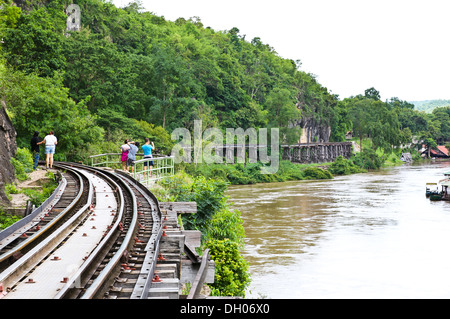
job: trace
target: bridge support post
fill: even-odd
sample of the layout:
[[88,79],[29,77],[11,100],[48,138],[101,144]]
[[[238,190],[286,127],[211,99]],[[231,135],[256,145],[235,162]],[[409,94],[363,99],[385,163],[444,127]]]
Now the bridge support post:
[[282,151],[282,160],[288,160],[294,163],[316,163],[331,162],[335,160],[338,156],[342,156],[347,159],[351,157],[352,153],[352,146],[351,142],[341,142],[333,143],[315,143],[292,145],[281,145]]

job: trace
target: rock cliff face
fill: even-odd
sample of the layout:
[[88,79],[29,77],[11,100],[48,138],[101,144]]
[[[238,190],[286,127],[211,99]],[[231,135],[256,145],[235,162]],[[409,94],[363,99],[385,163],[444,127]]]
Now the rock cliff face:
[[0,204],[8,204],[9,202],[5,194],[4,190],[5,190],[4,186],[5,184],[13,182],[15,178],[14,172],[14,168],[10,161],[10,159],[16,155],[17,148],[16,141],[16,132],[6,112],[5,107],[6,107],[5,102],[1,99],[0,112]]
[[300,139],[300,143],[328,142],[330,137],[331,132],[331,128],[328,126],[319,122],[313,118],[307,118],[302,119],[298,124],[302,129],[302,134]]

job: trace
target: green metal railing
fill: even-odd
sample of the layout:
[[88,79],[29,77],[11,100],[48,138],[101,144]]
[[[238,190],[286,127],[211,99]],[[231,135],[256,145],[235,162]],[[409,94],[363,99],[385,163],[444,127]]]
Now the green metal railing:
[[[174,175],[174,156],[157,156],[150,159],[148,158],[144,159],[142,154],[137,153],[136,159],[132,176],[141,183],[146,186],[149,187],[157,181],[163,178]],[[94,167],[107,167],[113,169],[122,169],[121,153],[104,153],[106,154],[101,154],[89,156],[90,160],[90,165]],[[145,166],[143,163],[153,161],[154,164],[150,171],[149,166]],[[131,172],[131,167],[128,167],[128,171]]]

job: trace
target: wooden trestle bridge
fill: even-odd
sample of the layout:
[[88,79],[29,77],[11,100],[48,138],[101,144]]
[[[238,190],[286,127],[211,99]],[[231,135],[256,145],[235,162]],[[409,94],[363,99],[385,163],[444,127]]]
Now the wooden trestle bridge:
[[337,157],[341,156],[347,159],[351,157],[352,153],[352,142],[324,142],[322,143],[313,143],[289,145],[281,145],[282,155],[282,160],[288,160],[295,163],[318,163],[331,162],[337,159]]

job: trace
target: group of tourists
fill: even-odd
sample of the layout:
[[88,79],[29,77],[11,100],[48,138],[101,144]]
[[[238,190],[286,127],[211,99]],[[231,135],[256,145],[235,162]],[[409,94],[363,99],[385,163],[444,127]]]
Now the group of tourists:
[[31,143],[31,150],[33,154],[33,170],[36,170],[40,156],[40,152],[39,145],[45,143],[46,165],[46,169],[51,169],[53,165],[54,157],[56,146],[58,144],[58,140],[55,135],[53,131],[50,131],[48,135],[45,136],[43,140],[40,140],[39,133],[38,131],[35,131],[30,143]]
[[[127,138],[124,143],[120,148],[122,153],[121,157],[122,165],[122,169],[126,171],[130,171],[131,166],[131,173],[133,173],[136,159],[136,155],[139,150],[140,142],[129,141]],[[155,146],[153,142],[150,142],[150,138],[145,138],[145,144],[141,146],[144,153],[144,159],[149,159],[144,162],[144,178],[148,174],[149,177],[151,177],[151,170],[155,163],[151,160],[153,157],[152,152]]]
[[[39,145],[45,143],[46,165],[46,169],[52,168],[54,159],[53,158],[58,140],[52,131],[41,140],[40,141],[39,132],[36,130],[31,140],[31,150],[33,154],[33,170],[36,170],[39,161],[40,153]],[[123,170],[129,171],[131,166],[131,173],[133,173],[136,159],[136,155],[139,150],[140,142],[129,141],[127,138],[124,144],[120,147],[122,154],[121,158]],[[145,144],[141,146],[144,153],[144,158],[149,160],[144,162],[144,176],[151,176],[151,171],[154,165],[154,161],[150,160],[153,158],[152,152],[155,147],[153,142],[150,142],[150,138],[145,138]]]

